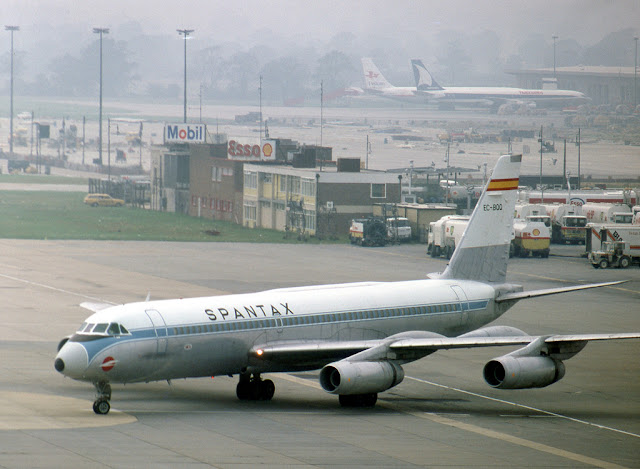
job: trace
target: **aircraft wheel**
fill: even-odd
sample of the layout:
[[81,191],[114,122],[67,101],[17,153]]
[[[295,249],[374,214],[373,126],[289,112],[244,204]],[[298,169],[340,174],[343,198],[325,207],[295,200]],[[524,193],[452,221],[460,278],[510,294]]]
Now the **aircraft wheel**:
[[240,381],[237,386],[236,389],[236,394],[238,399],[241,400],[249,400],[251,396],[251,383],[247,381]]
[[267,401],[272,399],[275,391],[275,386],[272,380],[264,380],[259,383],[259,387],[260,389],[259,393],[260,397],[260,400],[267,400]]
[[110,404],[108,400],[103,398],[101,398],[94,401],[93,405],[93,409],[96,414],[101,415],[106,415],[110,410]]

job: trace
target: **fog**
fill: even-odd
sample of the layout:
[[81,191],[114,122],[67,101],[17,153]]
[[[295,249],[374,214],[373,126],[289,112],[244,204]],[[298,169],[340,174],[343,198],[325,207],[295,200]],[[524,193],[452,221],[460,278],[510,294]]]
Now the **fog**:
[[[347,86],[362,86],[359,57],[372,56],[387,78],[399,86],[413,83],[408,60],[421,57],[445,85],[513,85],[513,77],[504,71],[549,66],[553,63],[553,35],[557,35],[556,65],[594,65],[633,66],[634,42],[640,20],[640,4],[637,0],[493,1],[454,0],[445,2],[397,0],[313,1],[276,1],[242,0],[234,2],[138,0],[134,1],[6,0],[0,3],[0,14],[5,24],[21,26],[14,36],[16,94],[39,96],[95,96],[98,79],[98,37],[91,32],[94,27],[111,28],[104,38],[105,97],[149,96],[175,99],[182,91],[184,44],[175,29],[186,28],[195,30],[187,43],[189,87],[210,99],[239,101],[255,99],[260,74],[264,76],[264,98],[277,102],[316,92],[322,79],[327,91]],[[8,89],[10,36],[6,30],[0,51],[0,89]]]

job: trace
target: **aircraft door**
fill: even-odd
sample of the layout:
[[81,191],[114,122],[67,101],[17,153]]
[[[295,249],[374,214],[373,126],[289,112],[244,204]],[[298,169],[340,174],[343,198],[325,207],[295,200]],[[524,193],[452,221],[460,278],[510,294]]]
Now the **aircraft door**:
[[469,310],[469,306],[468,299],[463,289],[459,285],[455,285],[450,287],[455,294],[458,300],[461,309],[460,314],[460,323],[463,324],[468,321]]
[[157,310],[145,310],[145,312],[151,321],[152,322],[157,340],[157,354],[165,354],[167,349],[168,336],[167,327],[163,317]]

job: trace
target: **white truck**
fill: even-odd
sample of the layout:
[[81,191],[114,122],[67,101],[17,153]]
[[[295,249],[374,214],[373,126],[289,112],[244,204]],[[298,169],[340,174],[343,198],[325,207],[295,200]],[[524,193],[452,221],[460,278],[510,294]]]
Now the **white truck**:
[[510,256],[528,257],[530,253],[534,257],[548,258],[550,250],[550,228],[540,221],[530,221],[533,216],[522,219],[514,219],[513,223],[514,233],[514,237],[511,243]]
[[640,258],[640,225],[610,224],[603,224],[589,223],[587,227],[587,233],[585,245],[587,256],[590,252],[602,250],[602,243],[609,241],[625,241],[629,243],[630,254],[632,258]]
[[464,233],[469,221],[470,216],[448,215],[435,222],[431,222],[429,228],[427,246],[427,254],[433,257],[439,257],[443,255],[449,260]]
[[582,206],[583,213],[586,217],[588,222],[608,224],[617,223],[630,224],[632,223],[633,215],[630,207],[626,204],[596,203],[587,203]]
[[[543,222],[526,219],[515,219],[510,251],[510,256],[517,255],[521,257],[526,257],[530,254],[545,258],[549,256],[550,236],[550,230]],[[435,222],[430,223],[427,247],[427,254],[434,258],[443,256],[450,259],[464,232],[469,222],[469,216],[448,215]]]
[[587,219],[584,215],[580,206],[569,204],[544,204],[546,211],[551,220],[551,242],[559,244],[585,244],[585,237]]
[[412,231],[409,220],[404,217],[390,217],[386,219],[387,232],[387,236],[390,241],[407,242],[412,239]]

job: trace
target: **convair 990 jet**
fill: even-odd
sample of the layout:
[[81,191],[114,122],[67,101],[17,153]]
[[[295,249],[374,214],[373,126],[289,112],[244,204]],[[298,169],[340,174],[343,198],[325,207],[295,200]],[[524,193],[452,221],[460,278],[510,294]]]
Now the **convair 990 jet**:
[[98,395],[92,408],[100,415],[110,410],[111,383],[128,383],[223,375],[238,375],[237,398],[245,400],[270,400],[274,394],[274,382],[262,378],[263,373],[286,372],[320,369],[319,380],[324,391],[338,395],[342,406],[374,406],[378,394],[399,384],[404,378],[403,365],[443,349],[495,346],[522,346],[515,351],[489,361],[484,368],[484,378],[491,387],[506,389],[545,387],[563,378],[565,371],[564,361],[582,350],[589,340],[640,338],[640,333],[531,336],[513,327],[488,325],[521,299],[609,285],[613,282],[524,292],[521,286],[506,283],[506,273],[521,155],[501,156],[471,217],[466,232],[444,272],[423,280],[392,282],[372,282],[276,289],[258,293],[132,303],[118,306],[84,305],[97,311],[85,320],[76,333],[60,342],[54,369],[71,378],[94,383]]
[[570,90],[552,89],[527,89],[508,87],[444,87],[439,85],[419,59],[412,59],[411,63],[418,92],[424,93],[424,96],[433,102],[441,105],[470,104],[476,104],[494,106],[511,103],[516,104],[532,104],[549,107],[558,107],[575,106],[592,101],[581,92]]

